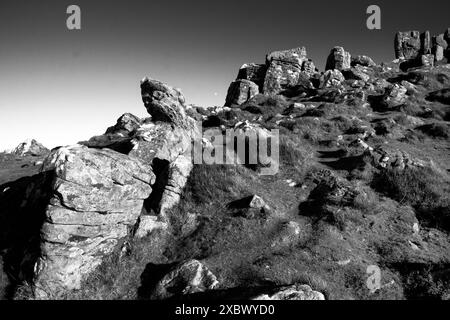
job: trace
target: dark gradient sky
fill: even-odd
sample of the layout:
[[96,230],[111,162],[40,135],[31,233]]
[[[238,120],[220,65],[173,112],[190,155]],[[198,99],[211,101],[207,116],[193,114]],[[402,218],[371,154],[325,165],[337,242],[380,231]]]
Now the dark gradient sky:
[[[78,0],[74,1],[54,0],[25,1],[21,0],[0,0],[0,149],[12,147],[27,138],[35,138],[50,147],[62,144],[70,144],[100,134],[122,114],[129,111],[141,117],[146,114],[140,98],[139,80],[146,75],[181,88],[188,102],[206,106],[223,104],[228,85],[235,77],[240,66],[246,62],[263,62],[266,52],[305,45],[310,56],[322,70],[329,52],[334,45],[341,45],[353,54],[368,54],[379,62],[394,59],[393,38],[397,30],[428,29],[433,33],[443,32],[449,25],[450,1],[337,1],[321,1],[189,0],[153,1],[130,0],[126,1]],[[66,29],[66,7],[71,4],[78,4],[82,11],[82,31],[70,31]],[[366,30],[366,7],[371,4],[378,4],[382,11],[382,31]]]

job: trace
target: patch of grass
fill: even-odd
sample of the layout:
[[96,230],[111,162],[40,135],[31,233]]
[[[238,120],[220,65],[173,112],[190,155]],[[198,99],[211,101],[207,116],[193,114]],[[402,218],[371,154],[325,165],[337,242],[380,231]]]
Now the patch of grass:
[[93,272],[89,276],[83,283],[81,289],[66,293],[63,297],[59,297],[59,299],[83,300],[124,300],[139,299],[138,290],[142,283],[141,276],[145,268],[148,263],[155,263],[159,264],[167,262],[163,256],[163,251],[165,247],[166,235],[161,231],[157,231],[145,238],[131,240],[129,246],[132,249],[126,254],[121,254],[120,250],[106,257],[100,266]]
[[186,193],[185,197],[189,197],[199,204],[223,203],[226,198],[231,199],[236,195],[240,194],[245,190],[242,190],[242,186],[239,182],[240,176],[246,169],[240,166],[230,165],[210,165],[202,164],[200,165],[195,165],[188,179]]
[[418,219],[430,227],[435,227],[450,231],[450,201],[448,196],[450,188],[449,184],[450,183],[430,168],[407,168],[404,170],[387,169],[382,171],[375,176],[372,184],[375,189],[379,191],[402,204],[409,204],[417,210]]
[[442,138],[446,139],[450,137],[450,128],[448,124],[440,123],[431,123],[433,124],[428,124],[418,127],[418,131],[419,130],[424,133],[431,137],[436,138]]

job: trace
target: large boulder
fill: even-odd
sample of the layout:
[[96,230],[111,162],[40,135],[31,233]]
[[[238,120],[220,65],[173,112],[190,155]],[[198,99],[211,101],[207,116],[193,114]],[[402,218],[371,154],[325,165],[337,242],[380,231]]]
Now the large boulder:
[[432,52],[435,56],[435,61],[439,61],[443,60],[445,51],[448,47],[448,44],[443,33],[438,35],[433,37],[432,40]]
[[99,150],[77,145],[55,149],[44,162],[41,172],[51,172],[54,177],[51,181],[49,202],[45,211],[45,220],[41,228],[40,256],[34,268],[35,272],[34,284],[36,289],[36,295],[41,298],[50,298],[67,290],[79,288],[83,279],[100,265],[105,255],[110,254],[117,246],[120,240],[126,237],[129,231],[136,223],[143,207],[144,201],[150,195],[155,178],[151,168],[140,161],[109,149]]
[[335,69],[331,70],[327,70],[324,74],[321,80],[321,86],[322,88],[335,87],[340,86],[345,79],[343,75],[339,70]]
[[372,67],[376,65],[376,63],[368,56],[363,55],[360,55],[356,56],[352,56],[351,59],[351,66],[361,65],[362,66],[368,67]]
[[387,88],[386,89],[384,94],[382,98],[382,103],[385,108],[390,109],[398,107],[402,105],[406,102],[406,98],[407,90],[404,86],[398,84],[394,84]]
[[302,65],[301,71],[309,77],[310,77],[318,72],[318,71],[314,63],[311,59],[307,59],[309,60],[304,61]]
[[421,55],[420,60],[421,67],[422,66],[426,67],[430,67],[434,66],[434,64],[435,56],[432,54],[424,54],[426,55]]
[[310,286],[306,285],[293,285],[286,287],[280,288],[277,292],[269,294],[262,294],[252,299],[254,300],[326,300],[323,294],[317,291],[313,290]]
[[[157,176],[154,191],[146,203],[144,215],[153,214],[158,215],[158,222],[166,223],[168,219],[168,212],[178,201],[193,165],[192,158],[192,142],[200,138],[200,129],[195,120],[186,113],[185,99],[180,90],[171,87],[156,80],[145,78],[141,83],[142,98],[146,107],[152,118],[151,122],[147,121],[135,131],[131,141],[133,147],[129,155],[138,159],[152,166]],[[152,223],[148,224],[144,223],[137,228],[137,235],[142,236],[154,231],[146,227],[156,225]],[[142,221],[147,220],[143,217]]]
[[116,125],[109,128],[104,135],[94,137],[82,144],[92,148],[109,148],[121,152],[139,160],[150,166],[157,176],[152,195],[146,200],[143,212],[139,220],[140,222],[136,230],[136,237],[144,237],[155,229],[166,226],[168,217],[166,213],[179,201],[180,195],[193,165],[191,154],[192,141],[200,138],[200,131],[195,120],[187,113],[188,107],[185,103],[185,99],[181,91],[157,80],[146,78],[141,81],[142,100],[151,118],[141,119],[130,114],[125,114],[118,119]]
[[253,97],[259,93],[259,89],[257,84],[249,80],[241,79],[233,81],[230,85],[227,93],[225,105],[227,106],[236,105],[240,105],[246,102]]
[[327,59],[326,68],[326,70],[333,70],[331,69],[344,70],[350,68],[351,64],[351,57],[350,53],[345,51],[343,47],[335,46],[331,51]]
[[49,149],[48,149],[34,139],[29,139],[24,142],[19,144],[13,151],[12,153],[15,155],[22,156],[30,155],[35,156],[40,156],[45,155],[49,153]]
[[144,104],[148,112],[152,116],[152,120],[155,122],[159,121],[172,123],[177,126],[184,127],[191,127],[191,124],[186,114],[185,98],[179,89],[170,86],[157,80],[146,78],[141,81],[141,93]]
[[356,66],[349,69],[343,70],[342,73],[344,76],[346,80],[361,80],[365,82],[369,81],[370,77],[366,72],[366,68],[360,65],[356,65]]
[[[268,67],[264,81],[263,90],[264,94],[274,95],[280,93],[284,90],[297,85],[299,81],[300,74],[302,73],[302,67],[305,61],[308,61],[306,55],[306,49],[303,47],[296,48],[282,51],[276,51],[268,54],[266,58],[266,63]],[[310,72],[306,70],[307,66],[305,66],[305,72]]]
[[420,35],[421,39],[421,53],[422,55],[426,55],[431,53],[431,36],[429,31],[426,31]]
[[306,47],[298,47],[296,48],[279,51],[275,51],[270,53],[266,56],[266,60],[267,64],[274,62],[279,62],[283,63],[290,64],[300,67],[302,66],[303,62],[307,60],[306,55],[307,57]]
[[204,264],[197,260],[190,260],[176,266],[156,284],[156,285],[151,296],[152,299],[159,300],[167,299],[175,296],[184,295],[202,292],[216,288],[219,283],[216,277]]
[[238,73],[237,80],[241,79],[246,80],[248,80],[258,85],[259,89],[262,90],[265,75],[267,70],[267,66],[265,64],[261,64],[249,63],[250,64],[245,64],[241,66]]
[[397,32],[395,38],[394,43],[395,53],[396,59],[404,59],[409,60],[418,58],[422,47],[421,42],[420,35],[419,31],[408,31],[406,32]]
[[78,142],[79,144],[87,146],[91,148],[107,148],[126,154],[128,154],[133,147],[131,141],[133,137],[136,132],[146,121],[145,119],[141,119],[129,113],[125,113],[119,118],[114,126],[109,127],[103,135],[94,136],[87,141]]

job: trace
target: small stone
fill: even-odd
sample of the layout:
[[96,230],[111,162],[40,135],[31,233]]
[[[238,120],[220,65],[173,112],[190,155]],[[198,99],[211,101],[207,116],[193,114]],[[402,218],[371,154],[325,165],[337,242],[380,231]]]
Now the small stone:
[[249,206],[250,208],[261,209],[267,206],[266,205],[266,204],[262,198],[257,195],[254,195],[251,200],[249,204]]
[[417,234],[419,233],[419,225],[416,221],[413,225],[413,231],[416,235]]
[[274,294],[263,294],[256,297],[251,300],[326,300],[323,294],[317,291],[312,290],[311,286],[305,285],[293,285],[291,286],[282,288]]
[[168,228],[168,224],[162,221],[158,221],[158,216],[148,215],[141,215],[140,218],[138,227],[135,233],[135,237],[138,238],[142,238],[147,236],[156,230],[164,230]]

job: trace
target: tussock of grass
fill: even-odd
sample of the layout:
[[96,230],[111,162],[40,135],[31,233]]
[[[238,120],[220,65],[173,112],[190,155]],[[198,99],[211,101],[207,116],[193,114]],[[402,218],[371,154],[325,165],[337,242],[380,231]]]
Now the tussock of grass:
[[372,184],[374,188],[402,204],[409,204],[417,210],[418,218],[431,227],[437,227],[445,230],[450,231],[450,200],[448,196],[450,188],[449,182],[429,168],[407,168],[403,171],[392,169],[384,170],[376,175]]

